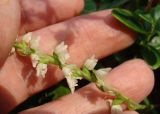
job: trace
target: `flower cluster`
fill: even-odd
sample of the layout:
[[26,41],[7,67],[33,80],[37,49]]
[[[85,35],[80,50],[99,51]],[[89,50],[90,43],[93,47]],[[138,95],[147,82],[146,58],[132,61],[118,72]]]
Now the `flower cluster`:
[[73,64],[67,64],[67,60],[69,59],[69,54],[67,48],[69,47],[63,42],[56,46],[54,50],[53,55],[49,55],[41,53],[39,49],[38,50],[40,38],[38,37],[34,37],[33,38],[32,33],[29,33],[23,36],[21,41],[16,41],[13,46],[12,52],[16,51],[19,54],[23,56],[29,56],[31,59],[33,68],[36,68],[36,74],[38,77],[40,76],[44,78],[47,71],[47,65],[50,64],[54,64],[58,66],[62,71],[63,72],[66,79],[69,87],[72,93],[74,93],[76,85],[77,87],[78,85],[78,80],[80,80],[83,78],[87,80],[96,84],[96,85],[101,91],[106,92],[110,95],[115,97],[115,99],[112,99],[111,108],[111,110],[112,114],[120,114],[122,113],[122,109],[120,105],[120,104],[124,103],[128,105],[128,109],[133,110],[139,109],[143,109],[146,107],[145,106],[137,104],[111,87],[107,85],[104,81],[104,76],[105,76],[110,72],[111,68],[103,68],[96,70],[95,67],[98,61],[95,57],[96,56],[93,56],[85,61],[85,62],[81,69],[77,66]]

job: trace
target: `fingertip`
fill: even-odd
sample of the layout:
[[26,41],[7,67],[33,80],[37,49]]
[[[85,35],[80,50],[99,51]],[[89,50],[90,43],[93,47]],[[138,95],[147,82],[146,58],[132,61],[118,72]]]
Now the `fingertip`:
[[134,111],[126,111],[122,114],[140,114],[138,112]]
[[77,0],[77,7],[74,9],[78,9],[76,11],[76,15],[80,13],[82,11],[84,7],[84,0]]
[[107,81],[110,83],[123,93],[124,93],[124,95],[128,96],[134,100],[138,102],[142,101],[145,97],[149,95],[153,88],[154,84],[154,76],[153,72],[149,66],[143,60],[139,59],[135,59],[128,61],[124,63],[112,70],[108,77],[107,76]]

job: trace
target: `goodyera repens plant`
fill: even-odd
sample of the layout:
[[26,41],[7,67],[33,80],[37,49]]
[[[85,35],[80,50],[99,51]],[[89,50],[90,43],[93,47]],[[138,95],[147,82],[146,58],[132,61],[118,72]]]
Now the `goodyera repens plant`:
[[144,108],[146,107],[144,105],[140,105],[123,95],[115,89],[105,83],[103,79],[106,74],[112,69],[110,68],[104,68],[96,70],[94,69],[96,65],[98,60],[93,55],[91,58],[87,59],[82,68],[80,68],[74,64],[69,64],[66,62],[69,58],[69,54],[67,48],[69,47],[63,43],[65,42],[61,42],[58,46],[56,46],[52,55],[48,55],[43,53],[38,49],[39,43],[39,37],[34,37],[33,38],[32,33],[28,33],[21,38],[23,39],[19,41],[15,41],[11,53],[16,52],[20,55],[23,56],[27,56],[31,58],[32,64],[33,67],[36,68],[36,76],[45,78],[45,75],[47,71],[47,66],[48,64],[52,64],[56,65],[62,70],[72,93],[74,93],[76,85],[77,87],[78,85],[78,80],[80,80],[83,78],[91,82],[95,83],[95,84],[102,92],[106,92],[107,95],[112,96],[110,100],[107,100],[107,102],[110,101],[111,109],[112,114],[121,114],[122,112],[121,104],[125,104],[127,105],[129,110],[145,109]]

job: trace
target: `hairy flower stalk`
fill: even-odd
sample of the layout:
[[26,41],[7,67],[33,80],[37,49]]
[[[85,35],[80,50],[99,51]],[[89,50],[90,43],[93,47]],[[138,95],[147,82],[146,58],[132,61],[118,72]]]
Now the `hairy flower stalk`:
[[40,76],[44,78],[47,71],[47,65],[50,64],[54,64],[58,66],[62,70],[67,81],[69,87],[72,93],[74,93],[76,85],[77,87],[78,85],[78,80],[80,80],[83,78],[91,82],[95,83],[96,86],[102,91],[112,96],[114,96],[114,99],[112,99],[111,110],[113,113],[111,114],[116,114],[118,111],[118,114],[121,114],[122,110],[120,106],[122,104],[127,104],[129,110],[145,109],[144,108],[146,107],[144,105],[140,105],[136,103],[127,97],[123,95],[114,88],[108,85],[104,82],[104,76],[106,76],[111,69],[112,68],[103,68],[96,70],[95,67],[98,61],[94,56],[86,60],[86,61],[81,69],[77,66],[73,64],[67,64],[67,61],[69,57],[68,49],[67,51],[68,46],[63,43],[65,42],[63,42],[56,46],[54,51],[53,54],[54,55],[49,55],[41,53],[38,49],[39,41],[39,37],[35,37],[33,40],[32,33],[27,33],[29,34],[24,35],[22,39],[23,40],[18,42],[16,41],[13,46],[13,47],[17,53],[23,56],[27,56],[31,57],[33,67],[36,68],[37,72],[37,76]]

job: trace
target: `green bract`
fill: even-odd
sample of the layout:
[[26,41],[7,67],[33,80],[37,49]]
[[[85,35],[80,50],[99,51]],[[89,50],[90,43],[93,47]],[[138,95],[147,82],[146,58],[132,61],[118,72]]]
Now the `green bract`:
[[19,53],[20,54],[24,56],[28,56],[35,52],[35,50],[30,48],[31,47],[28,47],[27,43],[23,41],[19,42],[15,42],[14,44],[14,48],[16,48]]

